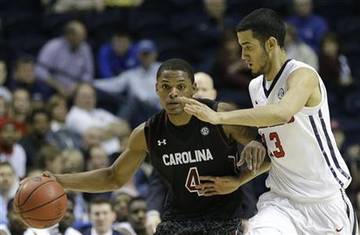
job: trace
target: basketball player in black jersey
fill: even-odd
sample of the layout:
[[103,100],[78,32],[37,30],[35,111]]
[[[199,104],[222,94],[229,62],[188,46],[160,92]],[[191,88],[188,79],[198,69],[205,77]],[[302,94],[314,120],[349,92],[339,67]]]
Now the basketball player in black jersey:
[[[164,110],[155,115],[146,122],[135,128],[130,137],[128,146],[111,167],[75,174],[52,175],[47,172],[43,175],[54,177],[65,189],[76,191],[91,192],[104,192],[118,189],[129,180],[148,154],[154,167],[167,184],[169,193],[163,220],[157,228],[156,234],[175,235],[196,235],[235,234],[240,218],[241,212],[237,211],[241,199],[238,188],[257,175],[266,171],[269,167],[268,163],[259,164],[264,160],[265,150],[261,143],[254,141],[255,133],[251,128],[211,125],[183,112],[183,104],[177,99],[182,96],[192,97],[196,90],[192,68],[187,62],[179,59],[171,59],[164,62],[158,70],[156,90]],[[253,167],[259,168],[256,175],[246,169],[239,175],[237,164],[240,158],[238,153],[236,141],[248,145],[244,147],[245,155],[254,155],[258,162],[252,163]],[[227,110],[228,105],[207,100],[201,100],[207,105],[215,110]],[[210,185],[201,181],[201,176],[215,177]]]

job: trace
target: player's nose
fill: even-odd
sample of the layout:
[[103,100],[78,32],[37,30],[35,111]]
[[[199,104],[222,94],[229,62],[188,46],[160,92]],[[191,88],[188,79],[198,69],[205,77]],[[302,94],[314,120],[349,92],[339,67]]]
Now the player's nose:
[[178,89],[174,87],[174,88],[171,89],[169,95],[171,98],[174,98],[178,97]]

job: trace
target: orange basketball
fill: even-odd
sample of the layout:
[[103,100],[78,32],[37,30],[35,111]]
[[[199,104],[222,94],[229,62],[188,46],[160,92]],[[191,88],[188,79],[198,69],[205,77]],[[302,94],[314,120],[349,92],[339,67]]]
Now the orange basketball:
[[61,220],[67,209],[67,197],[61,185],[49,177],[37,176],[26,179],[19,187],[14,198],[14,206],[15,212],[19,214],[25,224],[34,228],[45,228],[53,226]]

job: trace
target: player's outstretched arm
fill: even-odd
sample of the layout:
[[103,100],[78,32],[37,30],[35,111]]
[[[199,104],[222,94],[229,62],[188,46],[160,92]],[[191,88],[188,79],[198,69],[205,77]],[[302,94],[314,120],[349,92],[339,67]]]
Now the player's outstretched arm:
[[[228,137],[233,139],[239,143],[243,144],[244,145],[255,139],[257,135],[257,128],[253,127],[237,125],[222,125],[223,129],[225,133]],[[226,112],[236,110],[237,108],[236,106],[226,103],[219,102],[217,109],[218,112]]]
[[[270,169],[270,161],[263,161],[264,157],[261,162],[259,162],[260,165],[256,171],[245,169],[238,177],[232,176],[200,176],[200,185],[196,186],[199,191],[204,196],[210,196],[228,194],[233,192],[241,186],[255,178],[257,176],[264,173]],[[265,154],[265,148],[260,142],[252,141],[246,146],[242,152],[242,157],[241,161],[245,162],[245,156],[250,156],[255,159],[262,158]]]
[[182,97],[181,100],[185,105],[184,110],[188,113],[195,116],[201,120],[215,124],[239,125],[260,127],[267,126],[271,126],[286,123],[291,119],[293,115],[300,111],[305,106],[316,89],[319,89],[319,83],[315,72],[306,68],[302,68],[293,72],[288,79],[288,90],[280,102],[250,109],[245,109],[227,112],[216,112],[205,105],[193,99]]
[[207,196],[222,195],[231,193],[237,190],[241,186],[245,184],[253,179],[258,176],[270,170],[270,164],[272,163],[265,161],[261,166],[258,171],[254,174],[254,172],[249,170],[245,170],[241,175],[237,177],[229,176],[215,177],[217,176],[200,176],[200,181],[204,182],[197,186],[196,186],[199,191],[203,196]]
[[[135,129],[134,129],[130,136],[128,146],[113,164],[112,166],[105,168],[80,173],[68,174],[63,174],[53,175],[58,182],[66,189],[74,191],[91,192],[103,192],[115,190],[125,184],[129,180],[145,158],[147,150],[144,129],[144,124],[142,124]],[[52,174],[44,172],[44,175],[50,175]]]

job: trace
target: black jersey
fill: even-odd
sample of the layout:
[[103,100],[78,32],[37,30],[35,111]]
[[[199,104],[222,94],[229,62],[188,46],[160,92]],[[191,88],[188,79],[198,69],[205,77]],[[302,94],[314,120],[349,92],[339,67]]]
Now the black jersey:
[[[181,126],[176,126],[171,123],[163,110],[148,120],[145,126],[145,134],[150,157],[153,165],[160,175],[169,186],[169,196],[164,215],[168,218],[177,218],[207,217],[223,219],[240,216],[238,211],[241,200],[239,189],[232,194],[208,197],[201,196],[200,192],[194,186],[199,183],[199,176],[232,176],[237,175],[236,163],[238,156],[237,143],[226,136],[221,125],[214,125],[201,121],[193,116],[188,124]],[[218,103],[208,100],[200,100],[204,103],[216,110]]]

